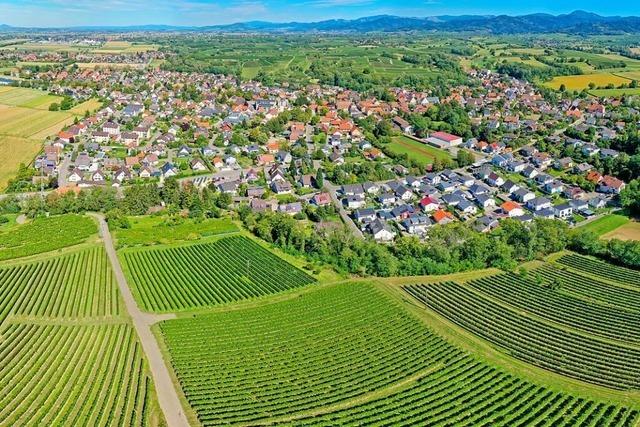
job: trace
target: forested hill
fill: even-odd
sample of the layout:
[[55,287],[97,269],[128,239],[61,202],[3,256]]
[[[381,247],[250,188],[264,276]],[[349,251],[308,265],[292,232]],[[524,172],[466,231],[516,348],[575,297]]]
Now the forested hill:
[[[640,17],[606,17],[583,11],[575,11],[564,15],[553,15],[540,13],[519,16],[495,15],[480,16],[476,15],[419,17],[405,17],[385,15],[366,17],[352,20],[336,19],[310,23],[296,22],[278,23],[258,21],[200,27],[186,27],[163,25],[146,25],[123,27],[77,27],[56,29],[62,31],[103,31],[132,32],[137,31],[166,32],[236,32],[240,33],[253,32],[272,33],[293,32],[329,32],[350,33],[423,31],[438,32],[478,32],[499,34],[546,33],[598,34],[640,33]],[[28,29],[0,24],[0,32],[20,32]],[[31,30],[54,31],[52,28]]]

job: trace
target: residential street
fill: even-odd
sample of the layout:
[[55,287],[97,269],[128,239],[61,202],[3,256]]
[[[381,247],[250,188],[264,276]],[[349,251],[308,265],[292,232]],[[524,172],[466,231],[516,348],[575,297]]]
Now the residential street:
[[114,247],[108,226],[103,215],[98,214],[92,214],[99,222],[99,233],[102,238],[120,290],[128,312],[131,317],[147,358],[154,381],[159,403],[168,425],[172,427],[187,427],[189,424],[183,410],[179,397],[172,380],[167,366],[163,358],[161,351],[151,330],[151,326],[160,321],[174,318],[174,315],[155,315],[142,312],[139,308],[129,288]]

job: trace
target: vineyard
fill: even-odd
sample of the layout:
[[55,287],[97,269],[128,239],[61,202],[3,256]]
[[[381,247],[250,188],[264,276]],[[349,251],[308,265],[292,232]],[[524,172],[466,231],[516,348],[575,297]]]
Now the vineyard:
[[0,267],[0,324],[10,315],[29,316],[69,319],[84,317],[100,318],[120,316],[122,309],[117,288],[112,276],[112,271],[102,247],[94,247],[66,255],[37,262]]
[[0,269],[0,373],[0,425],[91,425],[99,426],[122,425],[158,425],[160,419],[151,378],[147,371],[144,355],[133,328],[128,322],[103,246],[94,246],[73,251],[64,255],[31,262],[2,265]]
[[97,226],[91,218],[84,216],[70,214],[45,218],[38,218],[27,224],[17,226],[5,232],[0,232],[0,260],[5,260],[28,256],[51,251],[84,242],[90,236],[97,233]]
[[559,263],[580,271],[586,272],[587,274],[599,277],[626,285],[630,285],[640,289],[640,272],[635,270],[617,266],[591,258],[574,254],[565,255],[558,260]]
[[[510,308],[502,302],[498,303],[481,294],[470,289],[470,287],[499,289],[504,283],[504,276],[497,276],[470,282],[469,287],[452,282],[429,285],[408,286],[403,289],[436,312],[461,327],[483,338],[517,358],[532,364],[569,377],[615,389],[640,389],[640,347],[634,347],[613,341],[600,339],[595,336],[578,333],[571,328],[555,327],[553,322],[546,322],[523,312],[522,309]],[[593,321],[589,324],[580,324],[582,329],[595,328]],[[527,287],[518,286],[518,290],[525,294]],[[534,310],[535,304],[534,299],[527,310]],[[580,319],[568,319],[567,322],[580,322]],[[543,309],[535,308],[537,314],[541,314]],[[510,296],[510,301],[516,301],[516,297]],[[553,304],[553,297],[547,303]],[[511,277],[511,281],[518,280]]]
[[248,238],[240,236],[224,238],[208,243],[171,247],[124,250],[120,252],[133,290],[141,305],[148,311],[173,311],[210,306],[267,295],[303,286],[313,283],[314,279],[262,247]]
[[146,374],[141,346],[137,342],[133,328],[125,324],[102,326],[57,326],[26,324],[12,325],[3,328],[0,343],[0,360],[4,361],[0,366],[0,425],[88,425],[95,426],[128,425],[146,425],[152,391],[150,377]]
[[570,424],[633,426],[638,418],[638,410],[593,401],[545,389],[479,361],[441,339],[371,284],[354,283],[323,288],[282,302],[247,309],[207,314],[163,322],[159,326],[184,395],[203,425],[213,425],[241,423],[251,425],[289,424],[294,425],[420,425],[440,423],[450,425],[550,425]]

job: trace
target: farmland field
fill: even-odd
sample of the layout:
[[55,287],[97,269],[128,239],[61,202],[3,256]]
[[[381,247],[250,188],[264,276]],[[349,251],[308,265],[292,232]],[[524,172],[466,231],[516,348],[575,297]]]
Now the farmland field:
[[[556,322],[563,314],[569,316],[584,305],[574,301],[571,309],[561,305],[571,299],[562,297],[545,303],[543,294],[538,294],[538,307],[554,304],[561,308],[552,322],[540,318],[543,308],[527,307],[525,312],[521,307],[523,296],[518,297],[518,293],[505,295],[498,298],[476,290],[485,286],[498,286],[509,280],[499,276],[471,283],[467,286],[453,282],[405,287],[408,293],[451,322],[491,343],[517,359],[562,375],[589,383],[620,390],[640,390],[640,347],[630,346],[625,342],[601,338],[606,332],[596,323],[602,319],[589,317],[587,313],[579,319],[569,319],[561,324]],[[614,315],[615,309],[601,309],[607,315]],[[624,335],[630,330],[619,328],[619,332]],[[574,322],[570,327],[566,326],[566,322]],[[626,339],[635,340],[635,335]]]
[[219,312],[163,322],[160,327],[180,385],[199,422],[205,426],[221,424],[268,425],[490,425],[494,426],[579,424],[587,421],[596,425],[634,425],[638,418],[637,410],[552,390],[532,383],[474,358],[443,340],[373,285],[365,283],[351,283],[322,288],[282,302],[244,309]]
[[631,221],[602,236],[605,239],[635,240],[640,240],[640,222],[636,221]]
[[102,103],[97,99],[93,98],[89,100],[75,106],[68,111],[75,114],[83,114],[87,111],[92,113],[101,107]]
[[172,247],[142,248],[124,249],[120,253],[129,282],[140,305],[149,311],[170,311],[190,309],[228,303],[272,294],[311,284],[316,280],[299,270],[246,237],[236,236],[222,238],[209,243],[202,243]]
[[45,218],[38,218],[29,223],[17,226],[8,231],[0,232],[0,260],[4,260],[33,255],[74,245],[84,242],[92,235],[97,233],[97,226],[91,218],[84,216],[70,214]]
[[435,159],[446,160],[451,160],[451,157],[448,152],[430,146],[419,142],[405,136],[401,136],[393,138],[392,142],[386,145],[386,148],[396,154],[406,154],[410,159],[415,161],[422,165],[426,165],[433,164]]
[[50,105],[55,102],[59,102],[63,99],[58,96],[50,95],[45,92],[33,89],[14,87],[0,87],[0,104],[22,107],[28,108],[48,110]]
[[115,425],[156,426],[162,423],[151,377],[148,372],[142,348],[126,315],[103,246],[93,246],[56,257],[50,257],[27,263],[3,264],[0,268],[0,362],[0,425],[87,425],[106,426]]
[[4,136],[0,135],[0,189],[4,188],[8,182],[15,174],[18,167],[21,163],[25,164],[29,164],[40,150],[42,146],[42,142],[30,139],[11,136]]
[[239,231],[236,225],[228,219],[208,219],[197,223],[190,219],[185,219],[182,223],[175,225],[167,225],[164,217],[156,216],[145,216],[143,217],[134,217],[130,218],[131,228],[125,229],[115,229],[115,236],[119,246],[131,246],[176,243],[181,241],[196,240],[206,237]]
[[594,96],[601,97],[619,97],[625,95],[640,95],[640,88],[624,88],[620,89],[599,89],[589,90],[589,93]]
[[611,84],[618,86],[622,84],[629,84],[632,80],[610,73],[603,72],[601,73],[556,77],[546,85],[554,89],[558,90],[563,83],[567,90],[577,90],[588,89],[590,83],[594,83],[597,87],[604,86]]

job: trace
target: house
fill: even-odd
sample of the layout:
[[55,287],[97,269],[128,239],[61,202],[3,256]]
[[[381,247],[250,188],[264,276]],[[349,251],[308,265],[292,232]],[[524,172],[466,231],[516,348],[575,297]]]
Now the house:
[[266,192],[265,188],[258,186],[253,186],[255,187],[251,187],[247,188],[247,197],[254,198],[261,198]]
[[463,198],[457,194],[445,194],[441,199],[444,203],[450,206],[455,206],[461,202],[462,202]]
[[423,211],[426,212],[431,212],[436,210],[439,209],[439,202],[433,198],[428,196],[420,200],[419,204]]
[[599,183],[597,189],[597,191],[604,193],[611,194],[618,194],[625,188],[626,184],[621,180],[611,176],[605,175]]
[[463,138],[461,137],[444,132],[434,132],[426,141],[430,144],[435,146],[439,148],[445,149],[457,146],[463,144]]
[[234,196],[236,196],[239,187],[239,183],[236,181],[227,181],[218,184],[218,188],[220,192]]
[[434,224],[427,216],[423,215],[413,215],[408,218],[402,221],[400,224],[408,233],[413,234],[422,235],[426,233],[428,228]]
[[391,214],[394,219],[398,219],[398,220],[407,218],[415,213],[415,210],[413,206],[409,205],[400,205],[391,210]]
[[490,231],[498,227],[499,223],[496,219],[486,215],[477,219],[475,223],[474,227],[477,231],[485,233]]
[[341,188],[341,193],[346,196],[354,196],[359,195],[364,196],[364,189],[362,185],[360,184],[352,184],[350,185],[343,185]]
[[455,207],[455,209],[459,211],[464,213],[473,215],[473,214],[477,213],[477,207],[473,204],[467,200],[461,200]]
[[366,209],[358,209],[354,211],[354,216],[355,220],[361,223],[368,223],[374,221],[376,218],[376,213],[374,209],[368,208],[364,208]]
[[494,187],[498,187],[502,186],[505,182],[505,180],[494,172],[492,172],[485,180],[489,185]]
[[377,219],[369,224],[369,230],[373,236],[376,241],[383,242],[391,242],[395,236],[395,232],[390,228],[388,224],[384,222],[379,219]]
[[183,145],[178,149],[177,153],[178,157],[187,157],[191,155],[192,151],[193,150],[189,147],[185,145]]
[[273,192],[278,195],[287,194],[291,194],[293,190],[292,184],[287,181],[282,180],[276,180],[278,181],[273,181],[270,187]]
[[534,216],[539,218],[554,219],[555,217],[555,210],[552,208],[546,208],[534,212]]
[[373,194],[377,194],[380,190],[380,186],[377,184],[370,182],[366,182],[362,184],[363,190],[367,193],[373,195]]
[[502,212],[510,217],[516,217],[524,215],[524,211],[521,206],[517,203],[512,201],[507,201],[502,204],[501,207]]
[[521,188],[519,185],[510,180],[507,180],[501,187],[503,191],[504,191],[509,194],[512,194]]
[[449,212],[442,209],[439,209],[432,214],[432,217],[435,222],[439,224],[447,224],[453,221],[454,220],[453,215]]
[[542,197],[537,197],[531,200],[529,200],[526,204],[527,208],[533,211],[539,211],[545,209],[551,208],[552,207],[552,203],[549,199]]
[[174,176],[178,174],[178,170],[172,163],[168,162],[161,167],[161,171],[162,175],[166,178]]
[[190,165],[191,169],[195,171],[207,171],[208,169],[206,165],[202,159],[200,159],[196,158],[196,159],[191,160]]
[[481,194],[481,195],[476,196],[475,200],[478,205],[482,208],[485,209],[495,207],[496,205],[495,199],[489,195],[485,194]]
[[329,194],[330,193],[321,193],[314,195],[311,200],[311,203],[317,206],[326,206],[331,204],[331,198]]
[[74,183],[76,183],[82,181],[83,177],[83,173],[80,169],[76,168],[71,172],[67,178],[67,181]]
[[532,166],[527,166],[521,172],[522,175],[526,178],[530,179],[534,178],[540,173]]
[[284,204],[278,206],[278,212],[293,216],[297,214],[302,212],[302,204],[299,202],[293,202],[291,203]]
[[266,200],[258,199],[252,199],[250,202],[250,206],[253,212],[259,213],[260,212],[275,211],[277,207],[275,202]]
[[566,203],[564,203],[553,207],[554,213],[556,217],[561,218],[567,218],[573,215],[573,208],[570,204]]
[[544,191],[549,194],[559,194],[563,192],[564,188],[564,184],[560,181],[554,180],[554,181],[547,183],[543,186],[543,191]]
[[406,134],[413,134],[413,127],[404,119],[398,116],[397,116],[392,119],[394,125],[402,132]]
[[344,200],[343,198],[343,203],[347,208],[352,209],[358,209],[366,205],[366,202],[364,196],[347,196]]
[[525,203],[535,198],[535,193],[534,193],[526,188],[521,188],[523,189],[516,190],[511,196],[511,198],[521,203]]

